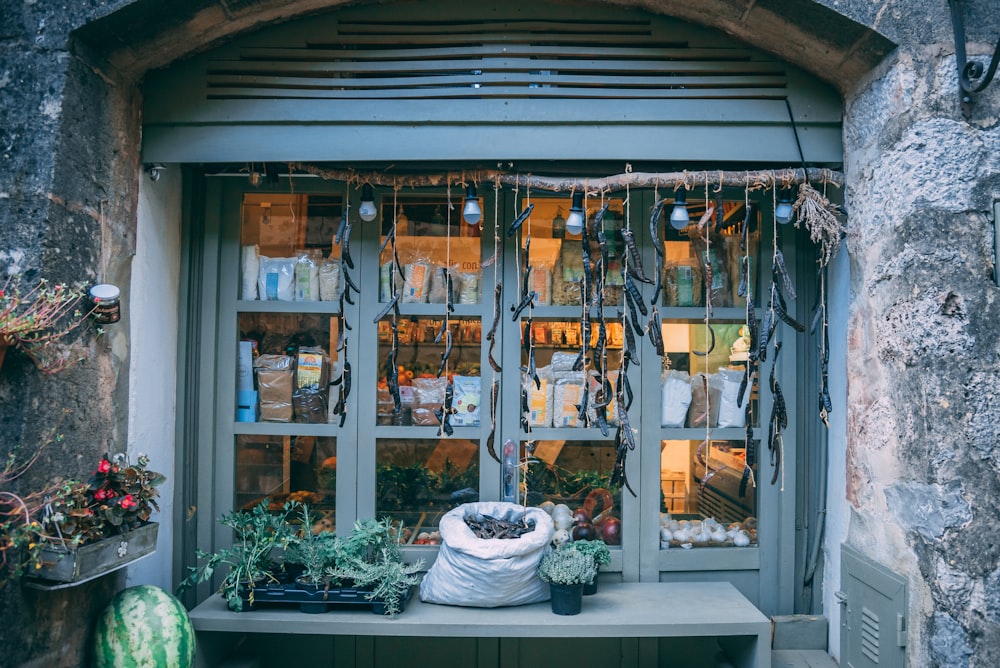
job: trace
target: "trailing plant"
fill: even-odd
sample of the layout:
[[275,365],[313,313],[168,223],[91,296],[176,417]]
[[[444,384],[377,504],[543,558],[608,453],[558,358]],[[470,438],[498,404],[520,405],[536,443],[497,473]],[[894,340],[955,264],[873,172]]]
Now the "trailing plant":
[[565,545],[545,553],[540,561],[537,570],[539,577],[545,582],[554,584],[567,585],[586,584],[592,582],[597,572],[597,567],[592,556]]
[[423,559],[411,565],[404,563],[400,546],[397,539],[398,530],[387,516],[381,520],[370,519],[357,521],[350,536],[338,542],[339,549],[334,566],[328,569],[328,575],[336,582],[350,582],[359,588],[372,590],[365,596],[369,600],[383,600],[386,614],[394,617],[400,612],[402,601],[413,586],[419,584],[424,564]]
[[268,500],[266,499],[248,511],[236,511],[220,516],[219,523],[234,530],[234,543],[211,554],[197,549],[197,558],[205,562],[199,566],[189,567],[189,575],[178,585],[178,593],[182,593],[192,586],[210,580],[218,568],[225,566],[229,568],[218,589],[226,600],[229,608],[235,611],[242,611],[244,602],[242,594],[246,594],[249,605],[253,605],[255,584],[263,578],[275,580],[270,571],[271,555],[274,548],[285,543],[288,536],[287,520],[293,508],[291,503],[285,504],[281,513],[268,512]]
[[23,289],[18,276],[8,276],[0,289],[0,345],[11,346],[24,352],[44,374],[52,374],[66,369],[84,358],[84,348],[81,340],[73,335],[85,323],[91,311],[84,312],[80,307],[84,297],[84,289],[61,284],[50,285],[45,278],[29,289]]

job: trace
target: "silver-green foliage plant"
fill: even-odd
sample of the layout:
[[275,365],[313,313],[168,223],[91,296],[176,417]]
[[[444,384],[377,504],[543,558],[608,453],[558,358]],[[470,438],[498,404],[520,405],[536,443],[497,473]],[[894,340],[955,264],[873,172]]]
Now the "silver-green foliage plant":
[[302,565],[303,569],[301,577],[303,583],[324,584],[330,580],[326,570],[335,563],[340,546],[336,537],[332,532],[326,531],[314,533],[314,516],[310,511],[308,505],[299,506],[296,502],[292,502],[291,508],[297,509],[301,524],[301,532],[289,531],[284,539],[285,550],[284,555],[285,562]]
[[268,512],[268,501],[266,499],[249,511],[236,511],[220,516],[219,523],[234,530],[234,543],[211,554],[197,549],[197,559],[205,561],[199,566],[189,567],[189,574],[178,586],[178,594],[195,585],[210,580],[218,568],[225,566],[229,569],[219,586],[219,591],[226,600],[229,608],[238,612],[243,610],[243,593],[247,593],[249,605],[253,606],[255,584],[262,578],[274,579],[270,572],[271,554],[274,548],[285,543],[288,533],[287,519],[293,508],[291,504],[286,504],[281,513]]
[[586,584],[592,582],[597,573],[597,567],[592,556],[568,546],[562,546],[543,555],[537,570],[539,577],[545,582],[554,584],[569,585]]
[[383,602],[386,614],[393,617],[401,611],[401,603],[412,587],[420,583],[423,559],[413,564],[404,563],[396,529],[387,517],[380,520],[369,519],[356,521],[351,536],[337,542],[338,548],[335,563],[327,572],[330,578],[339,582],[351,582],[358,588],[372,590],[365,596],[369,601],[379,600]]
[[598,540],[575,540],[567,546],[570,548],[589,555],[593,558],[595,564],[598,568],[603,565],[609,564],[611,560],[611,553],[604,541]]

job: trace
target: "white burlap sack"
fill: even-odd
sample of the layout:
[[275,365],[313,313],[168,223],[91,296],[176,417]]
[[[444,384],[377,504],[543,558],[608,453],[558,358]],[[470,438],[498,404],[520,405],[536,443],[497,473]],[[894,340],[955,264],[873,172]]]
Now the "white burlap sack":
[[548,586],[537,577],[536,568],[554,532],[552,518],[540,508],[527,508],[526,519],[535,523],[535,529],[516,539],[479,539],[465,523],[466,516],[479,514],[507,520],[520,518],[523,506],[504,502],[479,502],[460,505],[444,515],[439,524],[442,540],[438,557],[421,582],[420,595],[423,602],[474,607],[515,606],[543,601],[549,598]]

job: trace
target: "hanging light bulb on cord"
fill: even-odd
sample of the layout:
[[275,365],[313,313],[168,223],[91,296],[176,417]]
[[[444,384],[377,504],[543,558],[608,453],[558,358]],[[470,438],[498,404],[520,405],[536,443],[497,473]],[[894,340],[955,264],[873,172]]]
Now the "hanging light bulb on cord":
[[585,220],[585,214],[583,208],[583,202],[584,194],[581,190],[573,193],[571,206],[569,215],[565,222],[565,230],[567,234],[578,235],[582,233]]
[[680,230],[684,229],[690,222],[689,214],[687,209],[686,194],[686,187],[680,186],[676,192],[674,206],[670,216],[671,223],[674,228]]
[[377,216],[377,210],[374,201],[373,189],[371,185],[366,183],[362,188],[361,203],[358,211],[361,219],[366,222],[374,221]]
[[463,218],[469,225],[478,225],[482,218],[482,211],[479,202],[475,185],[470,184],[467,189],[463,211]]
[[788,188],[782,188],[774,213],[776,221],[780,224],[787,224],[792,220],[793,214],[793,207],[791,199],[791,190]]

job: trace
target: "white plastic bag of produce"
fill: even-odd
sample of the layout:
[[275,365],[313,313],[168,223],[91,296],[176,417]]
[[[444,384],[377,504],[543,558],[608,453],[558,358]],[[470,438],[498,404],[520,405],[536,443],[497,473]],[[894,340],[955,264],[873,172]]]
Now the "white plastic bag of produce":
[[[494,607],[522,605],[549,600],[548,585],[537,577],[536,568],[554,532],[552,518],[541,508],[528,508],[525,514],[523,506],[505,502],[479,502],[460,505],[444,515],[439,524],[442,541],[437,558],[421,582],[420,589],[421,600],[430,603],[476,607]],[[505,520],[518,520],[524,512],[526,521],[534,524],[534,530],[512,539],[479,539],[465,521],[466,516],[484,515]]]
[[718,422],[718,427],[745,427],[745,412],[746,402],[749,398],[749,391],[745,392],[743,407],[738,406],[738,398],[739,388],[745,373],[739,370],[721,369],[716,373],[721,382],[721,395]]
[[684,426],[688,411],[692,398],[691,382],[688,372],[670,370],[665,373],[662,388],[661,427],[679,428]]

